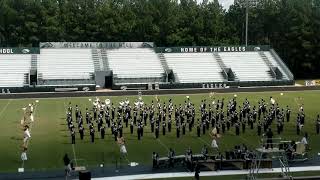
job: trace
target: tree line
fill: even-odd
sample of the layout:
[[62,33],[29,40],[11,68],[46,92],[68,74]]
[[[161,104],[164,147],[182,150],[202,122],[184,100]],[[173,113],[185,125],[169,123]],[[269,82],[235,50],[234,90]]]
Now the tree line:
[[[101,42],[116,41],[152,41],[158,46],[186,46],[199,45],[204,46],[245,45],[245,7],[241,4],[233,4],[227,12],[217,0],[203,0],[202,4],[194,0],[0,0],[0,45],[5,47],[26,46],[38,47],[39,42],[54,41],[97,41]],[[320,77],[320,0],[259,0],[257,5],[249,7],[249,24],[248,45],[271,45],[281,56],[297,78],[311,78]]]

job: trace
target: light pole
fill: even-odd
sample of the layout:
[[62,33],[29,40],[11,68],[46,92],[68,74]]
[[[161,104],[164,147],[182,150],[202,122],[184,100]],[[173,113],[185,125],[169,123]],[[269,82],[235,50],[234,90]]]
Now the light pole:
[[246,28],[245,41],[245,45],[248,46],[248,18],[249,4],[248,0],[245,0],[246,2],[245,1],[246,5]]

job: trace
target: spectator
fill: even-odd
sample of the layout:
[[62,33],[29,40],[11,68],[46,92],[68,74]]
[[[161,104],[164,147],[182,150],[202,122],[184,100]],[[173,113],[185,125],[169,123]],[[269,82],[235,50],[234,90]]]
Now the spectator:
[[196,162],[195,169],[195,179],[198,180],[200,179],[200,174],[199,176],[200,172],[200,167],[198,163],[199,162]]
[[68,176],[70,176],[71,168],[70,160],[67,154],[65,154],[63,159],[65,167],[65,174],[66,178]]
[[168,154],[169,162],[169,167],[174,167],[174,161],[175,153],[173,149],[171,147]]
[[155,152],[154,151],[152,156],[153,162],[153,168],[158,168],[158,161],[159,157],[157,153]]

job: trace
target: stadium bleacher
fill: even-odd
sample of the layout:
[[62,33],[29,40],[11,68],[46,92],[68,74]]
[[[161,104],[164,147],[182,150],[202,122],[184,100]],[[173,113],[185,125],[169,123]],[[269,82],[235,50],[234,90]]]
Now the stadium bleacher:
[[170,69],[172,69],[175,74],[176,82],[184,83],[219,82],[225,81],[221,73],[222,70],[217,62],[214,58],[212,53],[165,53],[164,56]]
[[279,62],[277,61],[276,60],[272,55],[270,51],[265,51],[267,52],[264,52],[266,56],[272,64],[273,66],[278,67],[280,71],[283,75],[284,76],[283,79],[289,80],[289,79],[288,75],[287,75],[282,67],[281,67]]
[[161,81],[164,75],[164,70],[157,55],[153,49],[145,48],[122,48],[124,49],[119,49],[107,50],[107,56],[109,69],[113,71],[114,76],[118,79],[126,79],[130,83],[131,79],[143,78],[145,83],[148,78],[155,80]]
[[[30,88],[38,86],[41,88],[48,87],[53,88],[57,86],[64,88],[70,86],[89,87],[93,90],[98,87],[117,89],[151,89],[194,88],[219,88],[231,86],[260,86],[291,85],[295,82],[293,75],[274,50],[268,46],[263,46],[259,47],[253,46],[238,48],[214,47],[174,47],[168,48],[157,47],[153,48],[139,47],[114,47],[109,43],[105,43],[106,47],[96,46],[96,43],[88,43],[93,47],[76,47],[68,48],[58,43],[54,43],[58,47],[41,48],[37,51],[29,52],[16,51],[18,54],[0,54],[0,87],[6,88],[25,87],[31,85]],[[19,54],[20,52],[30,54]]]
[[92,58],[92,54],[90,49],[41,49],[41,52],[37,67],[38,69],[38,78],[41,78],[43,80],[87,80],[91,79],[94,72],[94,67]]
[[270,69],[265,63],[262,59],[258,52],[244,52],[240,53],[236,52],[221,52],[219,54],[226,66],[232,69],[237,77],[240,81],[272,81],[273,79],[269,71]]
[[31,55],[25,55],[12,54],[8,55],[1,55],[0,58],[0,87],[22,87],[26,85],[28,85],[28,74],[30,70],[31,62]]

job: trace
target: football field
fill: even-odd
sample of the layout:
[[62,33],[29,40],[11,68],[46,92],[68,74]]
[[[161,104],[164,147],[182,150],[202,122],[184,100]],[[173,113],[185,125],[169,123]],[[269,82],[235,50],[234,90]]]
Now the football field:
[[[95,138],[95,142],[91,143],[87,125],[84,122],[85,128],[85,135],[84,140],[80,140],[78,130],[76,127],[76,144],[72,145],[69,131],[66,124],[66,106],[70,101],[74,107],[77,103],[84,115],[86,107],[92,108],[92,103],[88,100],[96,97],[83,97],[79,98],[21,99],[0,100],[0,122],[1,120],[0,151],[1,161],[0,172],[15,172],[19,167],[24,166],[26,171],[39,170],[63,169],[63,157],[66,152],[71,159],[76,159],[75,164],[91,167],[97,167],[103,164],[107,167],[112,166],[118,161],[120,156],[119,147],[111,134],[110,127],[106,131],[107,134],[104,140],[100,139],[100,134],[96,131]],[[277,92],[255,93],[237,93],[237,99],[239,106],[247,97],[252,107],[257,104],[259,99],[264,98],[268,103],[271,95],[284,110],[287,105],[292,109],[290,123],[285,122],[284,133],[279,136],[286,140],[291,140],[300,141],[304,132],[309,132],[311,149],[309,156],[316,156],[320,149],[319,136],[316,135],[315,130],[316,115],[320,113],[320,91],[303,91],[299,92]],[[140,163],[138,165],[150,165],[151,169],[153,151],[158,152],[160,157],[167,156],[168,148],[173,148],[177,154],[184,154],[187,148],[190,146],[194,153],[199,153],[204,144],[210,147],[211,139],[208,133],[197,138],[195,127],[191,133],[186,129],[186,134],[177,139],[174,124],[171,132],[163,136],[160,127],[160,138],[156,139],[153,132],[152,134],[148,122],[148,126],[144,128],[144,135],[140,141],[137,140],[136,127],[134,130],[134,135],[130,135],[129,128],[124,128],[124,136],[126,140],[126,145],[128,153],[128,160],[122,160],[121,164],[127,164],[127,161]],[[221,151],[233,149],[235,145],[247,144],[250,149],[258,147],[260,137],[258,137],[256,127],[251,131],[247,125],[246,132],[243,134],[240,130],[240,136],[235,136],[235,128],[231,127],[218,141]],[[31,128],[31,137],[28,148],[28,159],[23,165],[20,158],[23,135],[23,130],[20,124],[23,114],[22,108],[35,101],[39,100],[36,106],[34,114],[35,120]],[[202,99],[212,102],[213,98],[218,99],[225,98],[225,108],[228,100],[234,97],[234,93],[228,93],[226,94],[214,94],[212,98],[207,94],[189,95],[191,101],[196,105],[196,114],[199,115],[199,106]],[[305,126],[300,136],[296,135],[296,117],[300,104],[303,104],[306,116]],[[186,99],[186,95],[166,95],[157,97],[163,102],[167,103],[170,97],[175,105],[183,104]],[[109,99],[116,105],[127,97],[131,104],[139,97],[138,96],[102,97],[98,97],[102,100]],[[152,100],[156,101],[155,96],[142,96],[143,100],[146,104],[150,104]],[[273,123],[273,132],[277,138],[275,123]]]

